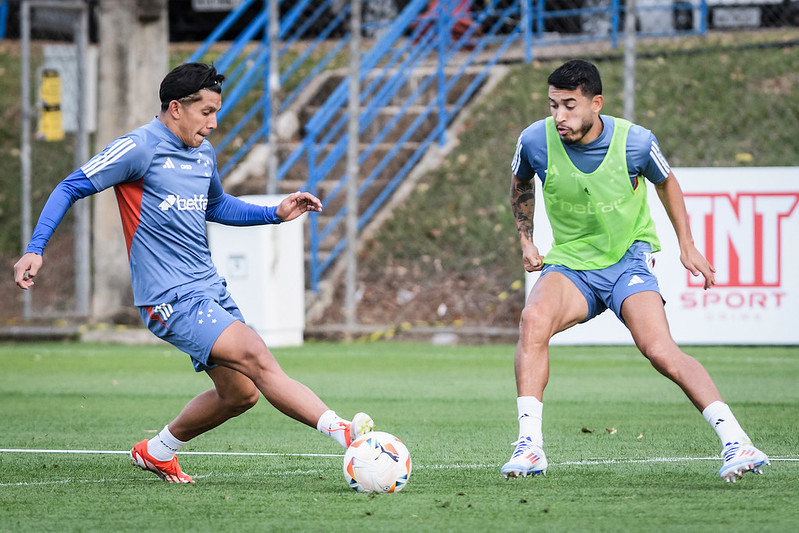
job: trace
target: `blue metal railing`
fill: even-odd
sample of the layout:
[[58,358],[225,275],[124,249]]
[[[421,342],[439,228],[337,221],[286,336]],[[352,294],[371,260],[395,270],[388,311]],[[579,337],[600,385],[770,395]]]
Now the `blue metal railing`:
[[6,32],[7,23],[8,15],[8,1],[0,1],[0,39],[5,38]]
[[[489,0],[480,11],[469,11],[469,3],[458,0],[411,0],[389,21],[364,21],[364,27],[378,28],[380,36],[362,57],[360,74],[359,161],[364,176],[357,189],[363,200],[357,223],[362,230],[433,143],[443,144],[447,126],[483,83],[491,67],[503,58],[514,45],[523,47],[523,61],[531,62],[537,46],[606,40],[617,47],[625,8],[619,0],[607,0],[605,5],[579,9],[564,8],[547,10],[544,0],[521,0],[512,3]],[[349,80],[344,76],[304,124],[303,135],[278,166],[276,180],[280,182],[302,165],[307,166],[307,178],[302,188],[318,194],[326,205],[325,215],[310,215],[310,285],[313,290],[347,244],[342,231],[346,210],[341,194],[348,178],[343,169],[348,147],[347,115]],[[216,146],[218,152],[232,152],[220,172],[224,177],[255,145],[266,140],[269,130],[269,93],[265,88],[269,70],[268,11],[265,7],[215,60],[216,67],[227,76],[225,101],[220,120],[238,108],[240,117]],[[279,20],[279,77],[282,88],[292,79],[293,87],[282,95],[278,108],[281,113],[294,103],[312,80],[328,69],[347,64],[349,2],[299,0],[292,3]],[[600,17],[610,24],[607,34],[557,34],[547,29],[554,24],[575,17]],[[692,9],[698,21],[695,28],[682,31],[672,29],[641,34],[657,36],[705,32],[706,0],[663,6],[648,6],[639,10],[660,10],[670,18],[674,9]],[[190,58],[193,62],[211,54],[214,45],[242,16],[255,0],[243,0]],[[399,170],[389,171],[391,164],[403,157]],[[388,106],[392,109],[390,118],[384,119]]]

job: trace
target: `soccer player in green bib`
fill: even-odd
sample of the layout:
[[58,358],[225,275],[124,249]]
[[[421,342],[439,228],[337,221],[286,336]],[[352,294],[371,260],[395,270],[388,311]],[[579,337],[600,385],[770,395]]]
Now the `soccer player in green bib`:
[[[747,472],[759,473],[769,458],[754,446],[720,395],[708,372],[697,360],[681,351],[671,336],[657,280],[653,272],[653,254],[661,249],[648,208],[644,178],[652,182],[677,235],[682,263],[694,276],[703,276],[705,290],[715,283],[714,268],[694,245],[681,189],[651,131],[624,120],[600,114],[603,103],[601,77],[596,67],[587,61],[569,60],[547,78],[551,117],[533,123],[520,134],[512,163],[511,203],[520,238],[524,267],[528,272],[541,271],[522,312],[515,362],[519,432],[515,450],[500,472],[507,478],[546,473],[548,463],[544,452],[542,428],[543,394],[549,378],[549,342],[554,334],[590,319],[610,308],[629,330],[636,345],[656,369],[679,386],[719,436],[723,450],[720,477],[733,482]],[[545,208],[553,233],[553,246],[542,258],[533,238],[534,190],[536,174],[541,182]]]

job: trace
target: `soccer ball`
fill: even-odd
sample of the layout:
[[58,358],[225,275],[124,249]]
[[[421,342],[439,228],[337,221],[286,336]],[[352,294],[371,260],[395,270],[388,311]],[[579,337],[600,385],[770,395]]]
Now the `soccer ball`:
[[361,436],[351,443],[344,456],[343,467],[345,479],[351,488],[359,492],[397,492],[403,489],[407,483],[411,473],[412,465],[410,454],[405,445],[395,436],[386,432],[374,431]]

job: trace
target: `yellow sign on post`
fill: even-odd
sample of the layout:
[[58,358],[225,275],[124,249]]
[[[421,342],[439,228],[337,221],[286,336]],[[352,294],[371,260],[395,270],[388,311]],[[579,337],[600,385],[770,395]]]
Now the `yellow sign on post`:
[[64,139],[64,130],[62,120],[61,105],[61,80],[57,70],[49,69],[42,70],[42,76],[40,94],[40,108],[39,125],[37,134],[37,138],[48,141],[59,141]]

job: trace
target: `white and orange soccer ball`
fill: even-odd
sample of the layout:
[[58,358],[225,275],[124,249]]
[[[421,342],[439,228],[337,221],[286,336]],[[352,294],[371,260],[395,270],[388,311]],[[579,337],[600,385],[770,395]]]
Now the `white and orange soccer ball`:
[[382,493],[397,492],[403,489],[407,483],[412,469],[412,461],[408,450],[401,440],[389,433],[377,431],[373,431],[362,436],[351,443],[344,456],[343,467],[345,479],[351,488],[359,492],[377,492]]

